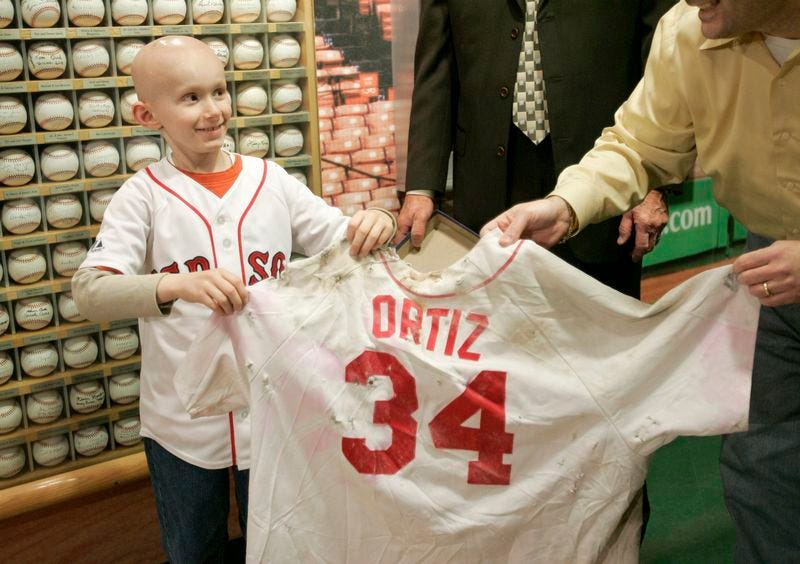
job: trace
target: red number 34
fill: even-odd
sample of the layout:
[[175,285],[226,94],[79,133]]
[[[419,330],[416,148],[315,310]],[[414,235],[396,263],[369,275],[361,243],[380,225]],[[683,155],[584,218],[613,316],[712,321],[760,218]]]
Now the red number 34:
[[[443,408],[428,424],[435,448],[477,451],[478,459],[469,462],[467,482],[471,484],[506,485],[510,483],[511,465],[503,464],[503,454],[513,452],[513,435],[505,431],[506,372],[484,370],[480,372],[467,386],[464,392]],[[373,450],[368,447],[364,438],[342,438],[342,453],[357,471],[364,474],[394,474],[411,462],[415,456],[417,421],[411,416],[418,408],[415,379],[394,355],[373,351],[365,351],[347,365],[345,375],[346,382],[366,385],[371,376],[386,376],[392,381],[394,396],[389,400],[379,400],[374,403],[373,423],[388,425],[392,432],[392,439],[387,449]],[[462,424],[476,412],[480,412],[480,424],[478,428],[466,427]]]

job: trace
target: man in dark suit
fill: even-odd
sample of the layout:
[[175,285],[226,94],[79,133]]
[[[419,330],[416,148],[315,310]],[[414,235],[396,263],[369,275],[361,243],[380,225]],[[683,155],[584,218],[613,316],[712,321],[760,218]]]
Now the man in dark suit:
[[[603,128],[613,123],[614,112],[634,88],[642,74],[652,32],[659,18],[676,0],[538,0],[538,4],[532,0],[421,0],[420,26],[415,55],[415,79],[409,136],[406,195],[398,223],[398,238],[412,231],[412,241],[418,246],[435,204],[434,199],[443,196],[451,150],[453,154],[453,217],[474,230],[515,203],[545,196],[554,187],[557,175],[568,165],[576,163],[591,146]],[[656,191],[629,215],[586,228],[579,236],[553,249],[556,254],[606,284],[638,298],[641,272],[639,257],[652,248],[667,219],[666,204]],[[516,99],[515,85],[526,29],[531,19],[535,20],[550,130],[537,144],[511,121]],[[628,246],[617,243],[628,235]]]

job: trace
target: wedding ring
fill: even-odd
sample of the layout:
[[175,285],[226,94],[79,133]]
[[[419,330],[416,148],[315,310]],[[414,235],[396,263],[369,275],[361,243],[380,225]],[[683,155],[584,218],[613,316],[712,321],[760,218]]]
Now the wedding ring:
[[765,297],[770,297],[773,295],[768,286],[768,283],[765,281],[762,286],[763,286],[763,289]]

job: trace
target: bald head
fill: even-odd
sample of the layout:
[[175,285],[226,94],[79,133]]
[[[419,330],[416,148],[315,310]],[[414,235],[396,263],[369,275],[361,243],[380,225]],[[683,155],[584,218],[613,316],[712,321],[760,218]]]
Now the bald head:
[[165,36],[152,41],[140,50],[134,59],[131,72],[138,99],[144,101],[152,101],[159,92],[171,92],[186,78],[199,73],[221,73],[224,77],[224,67],[211,48],[200,40],[186,36]]

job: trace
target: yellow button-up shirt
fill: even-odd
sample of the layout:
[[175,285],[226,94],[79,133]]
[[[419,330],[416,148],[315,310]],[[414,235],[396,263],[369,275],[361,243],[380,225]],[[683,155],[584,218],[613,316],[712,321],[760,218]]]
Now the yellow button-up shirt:
[[781,67],[771,55],[760,32],[728,39],[708,40],[702,34],[696,9],[681,1],[663,17],[656,31],[643,79],[615,115],[615,125],[605,129],[592,150],[577,164],[561,173],[554,193],[564,198],[574,208],[581,226],[622,213],[643,198],[649,188],[683,181],[695,160],[712,177],[715,198],[751,231],[775,239],[800,239],[800,49],[795,50]]

